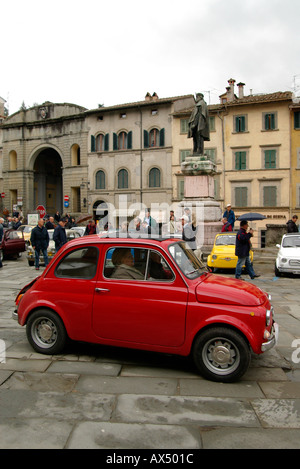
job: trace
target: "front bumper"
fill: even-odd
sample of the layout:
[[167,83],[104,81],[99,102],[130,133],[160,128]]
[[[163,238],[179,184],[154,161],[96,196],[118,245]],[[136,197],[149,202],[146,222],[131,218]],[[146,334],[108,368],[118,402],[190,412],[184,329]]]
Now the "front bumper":
[[269,350],[275,346],[278,342],[279,332],[279,328],[278,324],[274,322],[272,327],[271,336],[269,340],[261,345],[261,351],[264,352],[268,351]]

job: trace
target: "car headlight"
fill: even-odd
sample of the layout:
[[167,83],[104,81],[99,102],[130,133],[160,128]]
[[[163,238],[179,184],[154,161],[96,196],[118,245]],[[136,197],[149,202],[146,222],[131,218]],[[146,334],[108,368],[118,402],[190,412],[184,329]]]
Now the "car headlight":
[[214,259],[217,259],[217,255],[213,255],[212,258],[212,259],[216,260]]
[[281,258],[281,262],[284,263],[285,263],[289,260],[286,258]]

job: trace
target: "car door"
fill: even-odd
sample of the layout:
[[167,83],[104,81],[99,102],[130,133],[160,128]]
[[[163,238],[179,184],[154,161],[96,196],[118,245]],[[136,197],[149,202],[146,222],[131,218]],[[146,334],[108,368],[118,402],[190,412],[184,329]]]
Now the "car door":
[[5,251],[6,255],[12,255],[24,251],[24,242],[23,238],[19,238],[19,237],[16,231],[7,231],[4,236],[5,236]]
[[[118,342],[162,346],[179,346],[184,342],[185,334],[185,324],[188,294],[187,287],[181,277],[169,263],[163,254],[151,249],[133,248],[132,251],[140,272],[144,274],[144,279],[131,279],[119,278],[111,276],[107,269],[115,269],[111,261],[111,249],[107,249],[102,276],[98,278],[94,298],[92,322],[94,331],[99,338],[105,339],[114,343]],[[168,272],[168,278],[156,278],[150,275],[150,257],[153,253],[158,255],[163,263],[165,268]]]

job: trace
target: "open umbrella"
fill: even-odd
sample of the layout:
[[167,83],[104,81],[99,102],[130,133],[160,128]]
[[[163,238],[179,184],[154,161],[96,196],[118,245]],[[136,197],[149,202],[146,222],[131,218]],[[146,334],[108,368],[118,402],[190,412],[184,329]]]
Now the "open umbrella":
[[267,217],[259,213],[254,212],[251,212],[244,214],[237,218],[239,219],[236,219],[240,221],[244,220],[251,221],[258,220],[262,220],[267,218]]

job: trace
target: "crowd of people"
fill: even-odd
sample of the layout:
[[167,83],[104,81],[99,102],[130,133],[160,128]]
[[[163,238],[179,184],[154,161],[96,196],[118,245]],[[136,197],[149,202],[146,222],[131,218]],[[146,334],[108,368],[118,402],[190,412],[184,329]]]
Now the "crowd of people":
[[[39,260],[40,252],[44,253],[43,254],[46,267],[49,261],[48,260],[47,250],[49,245],[49,238],[48,229],[54,229],[53,239],[55,243],[55,248],[57,252],[67,241],[66,231],[64,230],[77,226],[74,217],[67,213],[63,216],[58,211],[52,216],[46,215],[45,218],[40,218],[36,227],[32,229],[30,241],[35,253],[35,268],[39,270]],[[197,244],[197,233],[198,229],[195,214],[186,206],[183,215],[177,220],[174,211],[170,210],[169,219],[167,225],[167,233],[171,236],[179,235],[188,245],[194,252],[199,251]],[[241,278],[242,267],[245,266],[247,272],[252,279],[261,276],[255,273],[250,260],[251,239],[253,236],[253,229],[249,227],[248,221],[242,220],[236,235],[236,244],[235,253],[238,258],[235,274],[235,278]],[[146,209],[144,218],[136,217],[129,223],[124,221],[119,228],[119,232],[123,232],[134,231],[147,234],[162,234],[162,223],[158,223],[151,215],[150,209]],[[24,223],[22,211],[13,213],[11,217],[7,214],[6,218],[0,218],[0,244],[3,234],[3,229],[17,229]],[[227,204],[222,219],[222,232],[232,232],[236,220],[234,211],[232,209],[231,204]],[[85,230],[84,235],[90,235],[99,233],[99,226],[92,218],[87,225]],[[298,232],[300,229],[297,224],[298,216],[294,215],[286,224],[288,233]],[[113,229],[108,222],[103,228],[103,231],[108,231]],[[0,269],[2,266],[2,261],[0,256]],[[196,254],[201,260],[201,250],[200,255]]]

